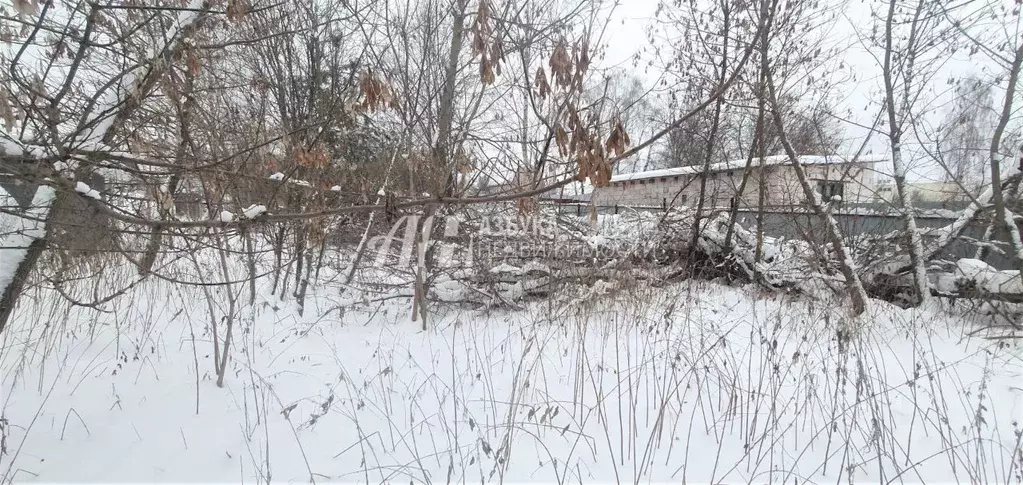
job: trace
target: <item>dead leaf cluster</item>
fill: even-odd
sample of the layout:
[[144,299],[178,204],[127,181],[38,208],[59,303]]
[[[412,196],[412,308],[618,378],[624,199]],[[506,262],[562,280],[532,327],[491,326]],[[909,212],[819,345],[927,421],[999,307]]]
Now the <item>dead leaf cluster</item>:
[[[612,158],[624,154],[631,141],[619,118],[613,120],[611,133],[602,144],[593,130],[589,130],[582,123],[578,113],[573,112],[569,119],[569,124],[572,134],[566,146],[565,140],[570,137],[560,124],[556,127],[555,136],[559,149],[563,156],[575,156],[578,172],[576,178],[581,181],[588,180],[596,187],[603,187],[610,183],[612,172]],[[596,125],[595,121],[590,126]]]
[[373,112],[383,108],[389,108],[393,109],[397,107],[395,98],[388,83],[377,75],[374,70],[371,68],[361,75],[359,86],[360,92],[363,98],[361,108]]
[[472,48],[473,54],[481,56],[480,67],[480,81],[487,85],[493,84],[497,75],[501,75],[502,65],[504,58],[504,48],[502,39],[494,32],[491,6],[489,0],[480,0],[475,18],[470,28],[473,35]]
[[2,121],[8,131],[13,130],[16,117],[13,102],[12,104],[6,89],[0,89],[0,121]]
[[316,147],[312,148],[296,147],[292,152],[295,162],[300,166],[307,168],[318,169],[322,169],[327,167],[330,161],[330,156],[322,149]]

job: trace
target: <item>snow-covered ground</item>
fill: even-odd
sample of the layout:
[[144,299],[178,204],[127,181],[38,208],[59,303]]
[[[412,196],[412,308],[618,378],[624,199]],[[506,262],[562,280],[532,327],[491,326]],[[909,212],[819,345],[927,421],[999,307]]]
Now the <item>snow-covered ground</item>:
[[515,310],[475,311],[452,305],[434,309],[427,332],[411,320],[408,300],[354,295],[342,301],[337,286],[318,284],[301,318],[293,303],[275,300],[262,285],[257,305],[242,308],[224,388],[216,387],[208,309],[200,289],[151,281],[96,311],[33,297],[2,336],[4,455],[0,456],[0,472],[6,481],[204,481],[485,482],[798,481],[1018,482],[1023,463],[1020,451],[1023,369],[1018,346],[962,337],[971,326],[941,309],[905,310],[875,302],[861,324],[867,329],[853,345],[840,344],[836,330],[848,324],[836,303],[761,296],[756,291],[695,282],[654,289],[606,284]]

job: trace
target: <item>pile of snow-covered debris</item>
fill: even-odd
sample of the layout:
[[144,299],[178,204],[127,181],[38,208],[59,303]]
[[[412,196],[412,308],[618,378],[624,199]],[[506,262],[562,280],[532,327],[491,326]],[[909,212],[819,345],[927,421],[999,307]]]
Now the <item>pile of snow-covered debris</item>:
[[997,270],[981,260],[969,258],[965,258],[957,261],[950,271],[929,273],[931,288],[942,294],[968,294],[1013,295],[1023,298],[1023,280],[1018,270]]
[[[683,268],[697,268],[692,273],[707,278],[723,277],[727,280],[740,283],[754,282],[775,289],[803,289],[814,278],[834,278],[820,270],[829,266],[806,256],[816,254],[802,241],[761,238],[758,258],[757,236],[739,224],[731,224],[728,213],[713,213],[701,220],[699,236],[694,240],[692,230],[695,211],[682,208],[665,214],[640,211],[585,217],[551,218],[550,214],[541,214],[529,220],[516,215],[502,227],[496,226],[492,215],[480,216],[481,228],[459,242],[433,241],[431,247],[438,248],[434,266],[444,273],[433,280],[433,292],[440,300],[477,299],[485,294],[502,301],[513,301],[529,295],[550,295],[553,286],[574,281],[588,284],[615,278],[662,279],[681,274]],[[470,268],[466,268],[465,261],[471,261]]]

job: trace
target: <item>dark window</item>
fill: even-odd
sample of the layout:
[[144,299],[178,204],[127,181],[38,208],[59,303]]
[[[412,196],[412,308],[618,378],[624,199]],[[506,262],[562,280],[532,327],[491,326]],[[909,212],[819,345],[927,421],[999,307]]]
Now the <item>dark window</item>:
[[821,195],[823,201],[827,202],[837,195],[840,199],[844,199],[844,185],[842,182],[818,181],[818,191]]
[[667,180],[667,178],[665,177],[663,177],[659,180],[662,182],[666,182]]
[[675,180],[676,182],[679,181],[679,176],[675,176],[674,178],[674,182]]

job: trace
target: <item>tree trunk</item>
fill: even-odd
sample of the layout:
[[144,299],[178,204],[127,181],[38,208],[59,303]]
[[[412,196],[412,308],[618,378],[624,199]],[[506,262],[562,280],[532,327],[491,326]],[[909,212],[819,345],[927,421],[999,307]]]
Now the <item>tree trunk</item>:
[[914,282],[915,295],[914,306],[918,306],[929,299],[929,294],[922,240],[914,215],[911,201],[905,187],[906,168],[902,158],[902,127],[899,114],[904,119],[908,113],[912,74],[915,51],[916,34],[923,3],[918,4],[914,17],[908,42],[904,83],[905,97],[902,101],[900,113],[896,112],[895,90],[893,82],[893,68],[892,64],[893,46],[893,26],[897,1],[891,0],[889,4],[889,11],[886,20],[885,49],[883,75],[885,90],[885,103],[888,116],[888,136],[892,151],[893,175],[897,191],[897,206],[902,210]]
[[281,273],[283,270],[283,246],[287,228],[287,224],[281,224],[274,237],[272,242],[275,261],[274,272],[274,278],[272,284],[271,294],[276,294],[281,278]]
[[1013,107],[1013,102],[1019,79],[1020,68],[1023,63],[1023,42],[1017,49],[1010,68],[1008,84],[1006,90],[1001,116],[993,134],[989,151],[991,166],[992,188],[996,222],[1004,226],[1011,249],[1010,257],[1023,275],[1023,244],[1018,226],[1014,220],[1014,215],[1006,208],[1001,179],[1001,140],[1012,113]]
[[[163,75],[168,65],[161,60],[165,57],[174,58],[184,47],[186,42],[202,25],[208,17],[209,2],[204,2],[200,10],[202,12],[183,25],[176,36],[171,39],[165,50],[158,50],[156,55],[148,64],[152,66],[118,104],[119,108],[99,140],[109,146],[127,119],[131,117],[140,106],[146,94],[152,91]],[[45,242],[38,244],[29,244],[26,254],[15,271],[11,284],[4,288],[3,295],[0,299],[0,331],[5,326],[22,292],[24,281],[34,269],[46,246]],[[60,193],[47,205],[48,209],[43,225],[45,233],[42,239],[46,240],[51,239],[55,229],[51,224],[56,214],[60,214],[67,210],[68,198],[76,195]],[[88,175],[86,168],[89,164],[82,164],[75,174],[79,180]],[[93,7],[93,13],[98,12],[98,7]]]
[[[699,198],[693,222],[689,253],[688,259],[691,261],[696,248],[700,232],[700,224],[705,203],[707,179],[710,175],[709,169],[712,159],[718,131],[720,127],[721,110],[724,103],[723,95],[716,100],[707,143],[707,148],[700,184]],[[723,28],[724,36],[718,84],[723,84],[727,78],[727,61],[730,26],[730,9],[726,4],[722,10],[723,18]]]
[[253,237],[251,233],[251,229],[246,229],[243,234],[246,250],[246,255],[249,277],[250,300],[252,305],[256,304],[257,293],[256,288],[257,271],[255,257],[255,251]]
[[228,249],[226,247],[227,244],[226,237],[223,241],[219,236],[214,240],[216,241],[221,265],[222,274],[225,282],[223,287],[226,293],[228,301],[228,308],[225,320],[227,326],[223,344],[221,348],[219,365],[217,366],[218,370],[217,387],[223,387],[226,370],[226,365],[229,360],[230,347],[233,335],[233,328],[235,319],[236,299],[233,289],[232,277],[227,260]]
[[456,191],[455,168],[452,163],[451,150],[450,146],[454,115],[454,102],[455,98],[459,56],[462,50],[465,18],[466,0],[455,0],[454,5],[452,35],[445,72],[444,84],[440,101],[440,110],[438,120],[438,135],[433,152],[435,163],[444,170],[445,178],[444,195],[448,197],[454,196]]
[[798,180],[815,214],[821,219],[825,226],[826,234],[832,245],[838,259],[841,271],[845,279],[845,284],[850,296],[853,306],[853,313],[856,317],[865,311],[868,299],[849,252],[844,243],[841,231],[831,214],[823,209],[817,193],[810,184],[796,153],[787,139],[771,72],[768,68],[766,72],[768,90],[774,123],[778,132],[778,136],[786,154],[792,164]]
[[[744,168],[742,180],[736,192],[731,209],[729,224],[725,240],[725,247],[730,246],[731,240],[737,220],[738,209],[752,170],[752,162],[758,152],[760,156],[760,170],[758,178],[758,189],[762,192],[762,183],[764,179],[763,168],[763,148],[761,142],[763,138],[763,127],[765,114],[763,84],[763,69],[759,75],[759,95],[757,117],[754,136],[754,142],[749,149],[749,155]],[[760,263],[760,257],[756,256],[755,261]],[[758,194],[758,199],[762,198],[762,194]],[[758,249],[762,246],[758,244]]]
[[[58,206],[66,205],[69,194],[63,192],[58,194],[51,187],[41,186],[36,189],[28,215],[35,219],[42,218],[43,222],[37,220],[23,219],[26,224],[31,224],[33,228],[25,228],[25,232],[30,233],[24,235],[32,238],[25,249],[25,253],[15,270],[6,286],[0,299],[0,333],[5,328],[22,293],[26,282],[52,235],[52,229],[51,222]],[[16,251],[16,248],[8,248],[4,251]],[[43,214],[37,213],[45,210]]]

